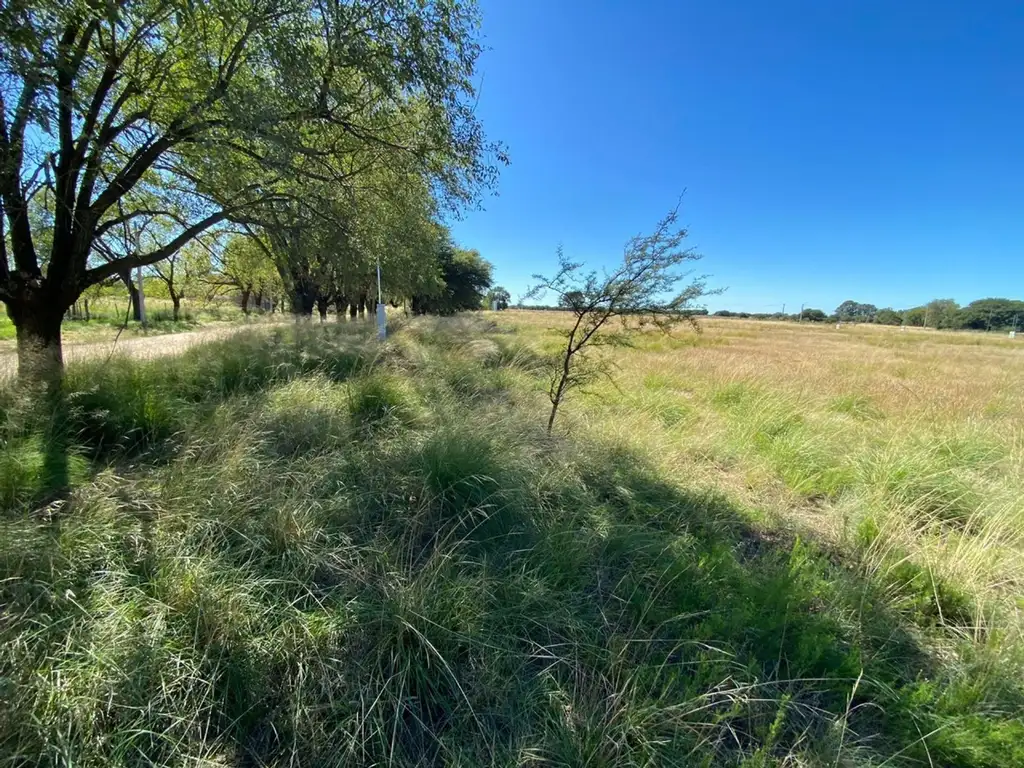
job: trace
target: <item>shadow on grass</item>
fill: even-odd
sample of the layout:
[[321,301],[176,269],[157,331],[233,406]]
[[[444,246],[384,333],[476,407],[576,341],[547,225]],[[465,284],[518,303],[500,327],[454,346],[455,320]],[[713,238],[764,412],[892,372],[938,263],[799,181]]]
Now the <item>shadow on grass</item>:
[[[320,517],[325,537],[344,543],[344,556],[323,558],[305,586],[280,598],[296,602],[308,588],[312,605],[344,603],[355,608],[353,631],[331,652],[348,654],[347,662],[324,673],[358,687],[360,700],[338,705],[345,689],[331,689],[331,711],[356,730],[308,744],[294,732],[270,749],[274,760],[297,750],[330,760],[343,743],[364,761],[394,760],[403,765],[447,764],[457,754],[473,764],[504,764],[520,753],[543,755],[554,765],[770,765],[794,758],[867,764],[877,758],[908,766],[932,757],[945,765],[998,765],[1017,758],[1010,741],[1020,724],[991,710],[966,725],[942,710],[942,698],[958,685],[966,702],[971,681],[946,680],[902,617],[889,610],[880,591],[806,542],[766,538],[720,495],[680,492],[626,451],[592,448],[565,465],[555,445],[524,460],[520,448],[450,427],[419,442],[357,458],[344,472],[345,483],[361,490],[345,511]],[[248,690],[244,700],[260,703],[234,719],[233,737],[254,765],[268,759],[266,734],[281,736],[288,691],[268,696]],[[280,563],[281,554],[245,549],[231,553],[232,562]],[[296,580],[272,566],[266,577],[294,584]],[[1016,691],[1007,691],[1005,711],[1011,712]],[[270,679],[288,679],[287,662]],[[249,668],[241,656],[227,666]]]
[[126,358],[70,364],[60,388],[37,395],[18,391],[18,381],[7,382],[0,403],[0,509],[21,513],[65,498],[76,482],[89,475],[88,461],[128,461],[158,464],[171,460],[178,450],[177,437],[204,420],[223,403],[297,378],[318,373],[335,382],[344,381],[370,363],[364,329],[339,326],[285,326],[268,331],[243,331],[233,337],[192,348],[175,357],[145,361]]

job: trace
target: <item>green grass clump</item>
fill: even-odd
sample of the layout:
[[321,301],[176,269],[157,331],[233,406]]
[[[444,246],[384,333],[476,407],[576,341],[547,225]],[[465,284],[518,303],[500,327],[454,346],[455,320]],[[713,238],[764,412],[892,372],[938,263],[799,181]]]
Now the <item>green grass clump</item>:
[[[803,537],[754,523],[763,517],[722,491],[668,473],[625,444],[582,429],[572,436],[547,436],[532,365],[494,329],[457,320],[413,322],[382,346],[344,327],[246,337],[237,346],[216,344],[161,363],[72,368],[67,379],[68,428],[61,443],[87,471],[73,471],[45,515],[23,494],[4,497],[0,527],[0,762],[16,765],[558,765],[562,766],[1013,765],[1020,761],[1021,660],[1010,645],[970,637],[975,605],[926,571],[893,558],[881,569]],[[715,400],[724,414],[737,413],[754,455],[792,462],[812,423],[746,389]],[[17,466],[46,448],[32,424],[9,409],[0,466]],[[660,385],[646,389],[640,407],[657,410],[673,394]],[[885,535],[864,522],[856,552],[869,552]],[[949,454],[985,463],[983,454],[959,444]]]
[[853,485],[856,474],[847,454],[846,448],[818,423],[809,422],[800,403],[776,396],[772,393],[758,390],[742,382],[734,382],[715,390],[710,402],[725,415],[734,442],[739,450],[754,454],[795,493],[811,499],[839,497]]
[[135,361],[125,358],[84,363],[70,367],[64,382],[65,409],[75,438],[99,456],[158,449],[207,413],[205,409],[227,398],[260,392],[267,387],[317,373],[333,381],[344,381],[363,364],[360,330],[336,336],[314,326],[247,331],[185,351],[171,364],[164,360]]
[[348,404],[352,421],[365,430],[370,430],[388,425],[396,425],[409,427],[415,425],[419,418],[418,407],[415,394],[405,382],[397,377],[379,374],[354,381],[350,388]]
[[831,404],[829,409],[836,413],[845,414],[859,420],[870,421],[884,418],[882,411],[867,397],[861,394],[849,394],[838,397]]

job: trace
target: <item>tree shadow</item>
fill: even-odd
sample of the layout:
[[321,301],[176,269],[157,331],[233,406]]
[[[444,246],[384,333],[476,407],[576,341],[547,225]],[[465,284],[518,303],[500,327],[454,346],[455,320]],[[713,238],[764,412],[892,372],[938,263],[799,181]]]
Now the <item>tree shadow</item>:
[[[491,648],[486,652],[464,634],[457,615],[424,605],[412,646],[406,633],[376,641],[397,644],[387,656],[417,668],[415,694],[388,704],[386,717],[403,724],[396,737],[402,764],[443,764],[447,755],[473,749],[462,742],[468,729],[483,728],[494,742],[515,743],[534,737],[538,751],[561,756],[556,764],[630,764],[637,739],[646,739],[663,764],[690,764],[683,756],[695,750],[710,764],[781,760],[801,749],[837,761],[842,753],[864,749],[896,764],[938,758],[948,765],[984,765],[1006,757],[996,738],[981,746],[921,738],[944,722],[920,685],[948,677],[940,660],[920,644],[921,628],[889,605],[887,592],[836,553],[792,535],[761,531],[720,493],[680,490],[626,449],[587,446],[567,474],[561,452],[578,450],[557,441],[549,443],[546,470],[521,472],[510,458],[509,446],[475,435],[444,435],[417,448],[388,474],[388,486],[343,529],[358,546],[399,553],[410,584],[439,568],[456,584],[469,573],[489,585],[476,639]],[[575,717],[539,716],[537,701],[550,699],[558,691]],[[631,732],[620,721],[645,711],[650,723]],[[551,487],[543,478],[558,466],[562,482]],[[397,674],[392,664],[374,670],[381,680]],[[1011,713],[1020,693],[1014,688],[1004,702]],[[472,671],[478,664],[491,667],[485,681]],[[439,671],[434,656],[457,661]]]
[[117,359],[108,361],[80,363],[69,367],[61,392],[65,431],[54,436],[52,459],[57,470],[62,440],[76,447],[93,461],[126,461],[134,463],[162,464],[176,457],[182,445],[182,437],[224,403],[261,392],[274,385],[318,373],[335,382],[345,381],[373,360],[363,338],[368,334],[326,326],[285,326],[271,330],[242,331],[234,337],[193,347],[174,357],[146,360]]

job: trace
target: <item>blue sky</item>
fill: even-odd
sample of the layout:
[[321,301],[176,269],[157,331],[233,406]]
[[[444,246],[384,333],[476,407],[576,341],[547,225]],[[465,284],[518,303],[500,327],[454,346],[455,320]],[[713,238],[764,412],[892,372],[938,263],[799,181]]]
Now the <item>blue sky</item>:
[[728,290],[708,307],[755,311],[796,310],[801,303],[830,310],[846,299],[902,308],[945,296],[964,302],[988,296],[1024,297],[1024,3],[1007,1],[881,0],[716,0],[709,2],[658,0],[481,0],[486,51],[480,62],[479,116],[490,136],[507,144],[513,163],[502,172],[498,194],[453,225],[459,243],[477,249],[495,265],[495,279],[518,298],[536,272],[551,271],[559,243],[571,257],[598,266],[615,263],[628,236],[650,229],[686,189],[681,220],[690,228],[690,240],[706,257],[697,267]]

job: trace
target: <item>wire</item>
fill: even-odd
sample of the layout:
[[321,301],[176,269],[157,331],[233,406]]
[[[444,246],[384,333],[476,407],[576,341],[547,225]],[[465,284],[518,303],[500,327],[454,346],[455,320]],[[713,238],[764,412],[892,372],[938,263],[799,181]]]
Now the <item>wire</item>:
[[120,336],[127,327],[128,320],[132,310],[132,304],[131,297],[130,294],[127,306],[125,317],[116,335],[105,363],[109,363],[113,355]]

